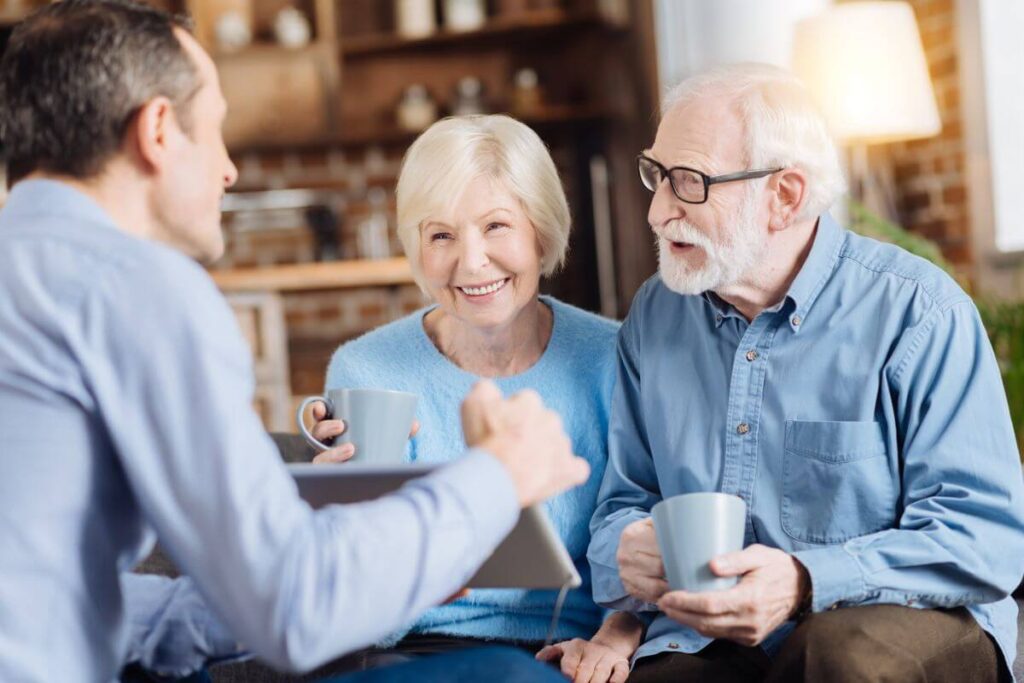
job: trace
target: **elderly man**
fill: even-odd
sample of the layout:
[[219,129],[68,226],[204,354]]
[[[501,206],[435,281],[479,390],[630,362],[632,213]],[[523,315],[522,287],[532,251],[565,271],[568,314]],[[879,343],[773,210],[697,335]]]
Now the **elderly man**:
[[[160,662],[166,673],[181,674],[205,654],[221,654],[225,643],[186,615],[202,607],[192,583],[159,586],[124,573],[148,553],[157,537],[232,633],[257,655],[281,668],[306,669],[377,640],[458,590],[513,526],[522,508],[586,480],[587,462],[573,456],[559,419],[529,393],[503,401],[493,385],[479,385],[462,408],[467,457],[378,501],[313,510],[303,501],[253,410],[250,354],[228,308],[197,260],[213,260],[223,251],[218,202],[237,176],[220,135],[226,107],[214,64],[178,20],[145,6],[117,0],[68,0],[48,6],[16,28],[0,65],[0,123],[13,189],[0,217],[0,573],[0,681],[111,681],[127,658]],[[541,680],[558,674],[519,652],[453,654],[358,676],[358,680]],[[166,633],[167,614],[180,612],[182,628]]]
[[[609,464],[592,526],[591,560],[595,598],[606,605],[634,613],[648,627],[629,681],[888,680],[1006,680],[1015,649],[1016,607],[1008,595],[1022,577],[1024,519],[1020,463],[996,361],[973,302],[944,272],[903,251],[844,231],[825,212],[844,188],[835,149],[803,87],[788,73],[769,66],[739,65],[714,70],[684,82],[670,95],[653,146],[638,158],[640,178],[653,195],[648,218],[659,248],[659,273],[641,287],[619,337],[619,383],[613,407]],[[702,594],[669,591],[650,516],[653,504],[676,494],[718,490],[746,501],[745,550],[712,561],[714,574],[740,577],[734,589]]]

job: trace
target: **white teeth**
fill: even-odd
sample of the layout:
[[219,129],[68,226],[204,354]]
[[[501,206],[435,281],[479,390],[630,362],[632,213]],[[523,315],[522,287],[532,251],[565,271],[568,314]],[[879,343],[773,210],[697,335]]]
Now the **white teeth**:
[[461,290],[470,295],[477,296],[488,294],[495,292],[502,288],[507,281],[507,278],[493,283],[484,287],[480,287],[476,288],[472,287],[460,287]]

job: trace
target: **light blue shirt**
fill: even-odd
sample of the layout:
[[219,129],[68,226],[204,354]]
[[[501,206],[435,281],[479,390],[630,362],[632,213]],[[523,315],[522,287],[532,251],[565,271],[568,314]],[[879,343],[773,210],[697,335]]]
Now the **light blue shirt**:
[[[161,595],[199,605],[191,587],[153,592],[125,573],[150,551],[156,537],[237,639],[258,656],[281,668],[306,669],[377,640],[459,589],[511,528],[519,515],[515,491],[502,465],[480,451],[387,497],[369,503],[312,510],[298,498],[296,487],[254,411],[250,352],[225,301],[202,268],[173,249],[120,231],[96,203],[63,183],[36,180],[17,183],[0,215],[0,534],[0,681],[112,681],[127,658],[153,661],[146,649],[168,643],[144,618],[162,621]],[[198,623],[195,637],[174,645],[189,660],[197,650],[219,647]],[[133,601],[141,591],[152,599],[141,607]]]
[[[793,553],[810,572],[814,611],[882,602],[925,608],[966,606],[982,628],[995,638],[1009,666],[1015,654],[1017,609],[1009,595],[1024,571],[1024,517],[1021,466],[997,363],[973,302],[944,272],[904,251],[845,231],[826,215],[820,218],[812,250],[782,303],[749,322],[716,296],[680,296],[654,276],[639,291],[619,336],[619,373],[610,428],[609,458],[589,551],[596,599],[603,604],[636,610],[657,609],[627,596],[619,577],[615,554],[623,527],[647,516],[656,501],[685,492],[719,491],[741,496],[748,506],[745,544],[760,543]],[[637,656],[671,650],[695,653],[710,641],[658,613]],[[772,654],[793,626],[788,623],[767,640],[765,649]]]
[[[554,322],[547,347],[533,366],[513,376],[498,378],[494,381],[506,396],[528,388],[538,392],[547,407],[558,412],[576,453],[590,463],[591,475],[587,483],[545,502],[554,527],[565,544],[583,580],[581,587],[568,593],[555,635],[557,639],[588,638],[599,628],[603,611],[593,602],[586,551],[590,539],[588,525],[596,505],[597,494],[607,458],[607,429],[616,368],[615,340],[619,324],[546,296],[540,298],[551,309]],[[335,353],[327,371],[326,388],[371,387],[406,391],[418,394],[417,417],[422,427],[409,446],[407,458],[420,462],[447,462],[457,457],[465,448],[458,417],[461,398],[479,378],[454,364],[436,348],[424,329],[423,319],[428,310],[421,310],[342,345]],[[539,641],[546,637],[558,591],[499,589],[475,589],[465,598],[430,610],[409,627],[415,631],[500,640]]]

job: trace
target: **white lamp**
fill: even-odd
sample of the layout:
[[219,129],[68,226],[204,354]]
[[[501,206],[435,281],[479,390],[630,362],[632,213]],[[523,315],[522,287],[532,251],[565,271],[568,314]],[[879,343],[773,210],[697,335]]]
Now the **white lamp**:
[[906,2],[884,0],[842,3],[797,24],[794,40],[793,69],[815,96],[836,138],[851,148],[851,175],[863,201],[869,193],[866,145],[933,136],[942,129],[922,45],[912,9]]

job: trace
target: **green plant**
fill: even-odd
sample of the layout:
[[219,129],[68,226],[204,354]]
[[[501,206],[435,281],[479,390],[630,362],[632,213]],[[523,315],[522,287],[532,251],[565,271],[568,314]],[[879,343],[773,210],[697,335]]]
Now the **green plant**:
[[967,291],[971,292],[980,313],[998,360],[1017,438],[1019,453],[1024,454],[1024,301],[997,301],[974,292],[967,282],[960,278],[945,258],[936,244],[925,238],[911,233],[900,226],[875,214],[858,202],[850,202],[851,229],[866,236],[892,243],[934,263],[958,279]]
[[1011,302],[976,299],[977,304],[1000,365],[1012,419],[1017,436],[1019,453],[1024,453],[1024,301]]

